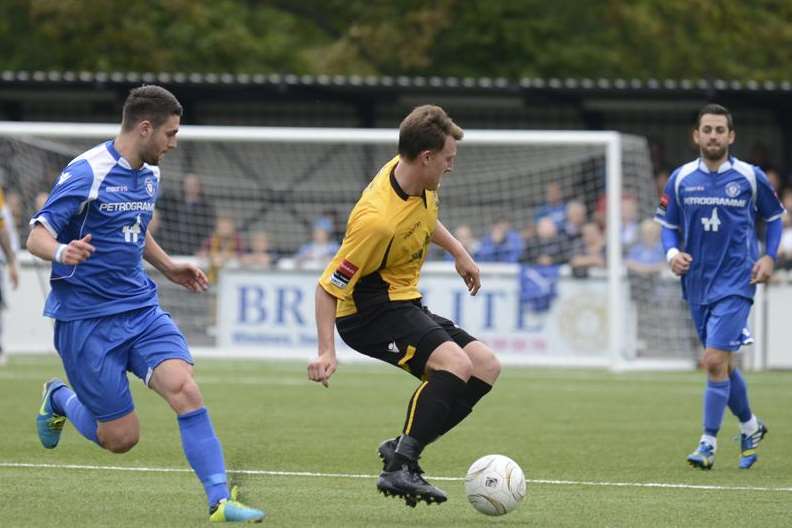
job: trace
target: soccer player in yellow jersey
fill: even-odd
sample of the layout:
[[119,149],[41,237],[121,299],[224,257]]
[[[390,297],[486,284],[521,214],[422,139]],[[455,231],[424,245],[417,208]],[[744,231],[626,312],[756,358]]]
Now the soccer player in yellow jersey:
[[316,315],[318,339],[318,356],[308,367],[309,378],[326,386],[336,367],[333,322],[346,344],[359,352],[402,368],[422,381],[409,400],[402,435],[380,443],[379,452],[384,464],[377,486],[381,493],[401,497],[413,508],[421,499],[429,503],[446,501],[446,495],[423,479],[417,461],[424,447],[461,422],[483,396],[489,392],[500,372],[500,364],[491,349],[448,320],[432,313],[422,304],[417,282],[431,241],[454,256],[456,268],[472,296],[480,289],[479,269],[463,246],[438,219],[438,188],[442,177],[452,171],[459,141],[464,133],[439,106],[426,105],[415,108],[401,123],[397,156],[386,163],[364,191],[350,214],[342,246],[321,277],[316,292]]

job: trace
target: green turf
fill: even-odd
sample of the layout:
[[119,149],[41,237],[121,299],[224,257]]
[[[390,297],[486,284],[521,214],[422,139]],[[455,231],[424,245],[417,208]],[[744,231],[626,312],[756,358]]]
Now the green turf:
[[[466,422],[426,451],[422,464],[430,476],[462,477],[471,461],[487,453],[504,453],[521,464],[529,481],[527,498],[518,510],[501,518],[482,517],[467,504],[460,481],[435,481],[450,494],[447,504],[412,509],[376,494],[374,478],[230,474],[242,487],[243,499],[268,510],[266,525],[284,527],[414,527],[455,526],[614,527],[789,526],[789,505],[792,501],[792,442],[790,373],[748,374],[753,407],[767,422],[771,431],[760,450],[760,460],[750,472],[737,469],[736,421],[727,415],[715,468],[707,473],[689,468],[683,461],[698,439],[703,373],[610,373],[599,371],[507,368],[498,385]],[[374,451],[381,440],[399,432],[406,403],[416,383],[401,371],[382,365],[342,365],[327,390],[306,381],[304,364],[284,362],[241,362],[202,360],[195,370],[224,448],[229,469],[375,475],[380,467]],[[128,472],[92,469],[0,467],[0,527],[197,526],[207,525],[203,492],[190,472]],[[112,455],[85,441],[68,424],[59,447],[49,452],[38,445],[33,424],[42,380],[61,372],[57,358],[15,358],[0,370],[0,463],[63,464],[185,469],[175,418],[165,404],[135,380],[132,385],[142,425],[141,443],[128,454]],[[588,483],[654,483],[772,488],[764,490],[664,488],[583,484]],[[529,480],[574,481],[570,483],[536,483]]]

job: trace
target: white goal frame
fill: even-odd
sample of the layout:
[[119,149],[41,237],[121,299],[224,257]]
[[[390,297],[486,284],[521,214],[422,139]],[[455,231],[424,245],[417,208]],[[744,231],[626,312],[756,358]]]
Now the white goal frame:
[[[598,146],[602,148],[606,163],[607,229],[608,331],[608,349],[611,355],[610,366],[615,369],[629,367],[635,355],[635,346],[628,337],[623,314],[625,314],[626,285],[623,272],[622,243],[620,234],[622,199],[622,138],[619,133],[610,131],[573,131],[469,130],[465,130],[464,145],[522,145]],[[195,141],[274,142],[291,142],[373,144],[397,144],[399,130],[387,129],[208,126],[182,125],[178,138]],[[120,126],[113,124],[37,122],[0,122],[0,136],[17,137],[33,136],[42,137],[97,138],[116,136]]]

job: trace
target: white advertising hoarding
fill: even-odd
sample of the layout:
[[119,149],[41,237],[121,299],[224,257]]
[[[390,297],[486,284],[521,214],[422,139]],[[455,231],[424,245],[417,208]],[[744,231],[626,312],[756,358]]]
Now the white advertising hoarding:
[[[491,345],[504,362],[579,365],[607,365],[609,360],[608,341],[607,284],[605,280],[561,278],[556,285],[556,295],[540,312],[520,300],[519,266],[482,266],[482,287],[477,296],[471,297],[451,265],[434,264],[423,271],[421,286],[425,304],[435,313],[451,319],[471,334]],[[218,345],[232,355],[265,355],[306,358],[316,353],[314,298],[317,279],[317,271],[277,271],[259,272],[239,270],[223,270],[218,293]],[[338,339],[340,357],[356,356]]]

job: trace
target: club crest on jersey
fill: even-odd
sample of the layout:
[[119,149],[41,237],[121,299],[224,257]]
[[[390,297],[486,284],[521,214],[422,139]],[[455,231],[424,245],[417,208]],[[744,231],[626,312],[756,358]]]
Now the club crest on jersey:
[[68,172],[63,172],[59,177],[59,178],[56,185],[60,185],[67,181],[72,175]]
[[153,182],[151,178],[146,178],[145,182],[145,186],[146,190],[150,196],[154,196],[154,186]]
[[358,267],[352,264],[352,263],[345,259],[334,272],[329,281],[338,288],[345,288],[354,275],[358,271]]
[[728,197],[734,198],[739,195],[741,191],[741,185],[737,182],[731,182],[726,185],[725,191]]

